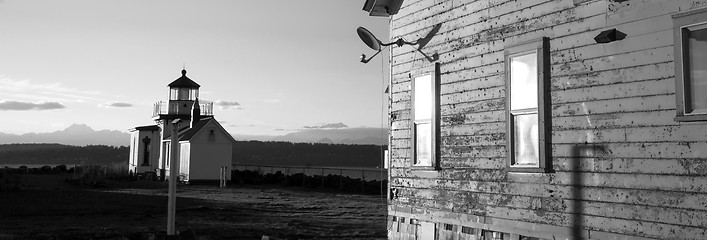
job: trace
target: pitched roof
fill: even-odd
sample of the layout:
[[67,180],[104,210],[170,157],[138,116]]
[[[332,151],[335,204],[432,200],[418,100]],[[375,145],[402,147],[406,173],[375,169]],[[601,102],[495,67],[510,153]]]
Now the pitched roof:
[[179,141],[184,141],[189,140],[199,132],[209,121],[213,120],[213,118],[203,118],[205,119],[200,119],[193,127],[185,131],[178,136],[180,136]]
[[183,69],[181,73],[182,73],[182,76],[174,81],[168,85],[171,88],[198,88],[201,86],[195,82],[187,77],[186,76],[186,70]]
[[148,125],[146,126],[139,126],[129,130],[132,132],[135,131],[156,131],[160,129],[157,125]]
[[[232,142],[236,142],[232,135],[221,126],[219,122],[214,119],[211,115],[207,117],[203,117],[191,128],[188,126],[183,127],[178,131],[179,141],[188,141],[198,134],[200,130],[204,128],[209,122],[213,121],[216,126],[221,129],[230,140]],[[171,139],[171,132],[163,132],[163,140],[167,140]]]
[[[189,140],[199,132],[203,127],[207,125],[209,121],[214,120],[213,117],[203,117],[194,124],[194,127],[189,128],[191,127],[189,125],[181,127],[178,131],[179,141],[182,141]],[[163,134],[163,139],[166,140],[171,139],[171,131],[165,131]]]

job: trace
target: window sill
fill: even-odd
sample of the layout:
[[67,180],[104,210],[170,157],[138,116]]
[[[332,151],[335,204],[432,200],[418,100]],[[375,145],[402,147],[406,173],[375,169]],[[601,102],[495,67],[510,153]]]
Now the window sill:
[[508,172],[527,173],[549,173],[553,172],[549,169],[536,167],[508,167]]
[[679,122],[692,122],[703,121],[707,121],[707,114],[701,114],[699,115],[679,115],[674,118],[674,121]]
[[414,165],[410,167],[412,170],[427,171],[437,171],[441,170],[441,168],[430,166],[416,166]]

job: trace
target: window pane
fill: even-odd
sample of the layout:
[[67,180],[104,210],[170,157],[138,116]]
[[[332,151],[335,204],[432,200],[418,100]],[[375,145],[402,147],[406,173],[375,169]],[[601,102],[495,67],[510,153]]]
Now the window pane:
[[190,100],[189,97],[189,89],[180,88],[179,90],[178,88],[178,100]]
[[537,53],[534,52],[529,54],[519,56],[511,57],[510,62],[511,85],[510,89],[511,93],[511,110],[533,108],[537,108],[537,77],[538,73],[537,58]]
[[514,137],[514,166],[538,166],[539,161],[538,127],[538,116],[536,112],[531,114],[517,115],[512,115],[514,123],[514,127],[513,131]]
[[432,148],[431,123],[421,123],[415,124],[415,165],[424,166],[432,166],[432,156],[431,152]]
[[691,109],[686,109],[687,113],[692,113],[696,112],[703,113],[707,113],[707,29],[689,31],[687,42],[688,45],[686,53],[688,57],[689,70],[688,77],[686,75],[686,85],[690,85],[685,89],[691,92],[689,95],[691,99],[685,99],[690,101]]
[[426,75],[415,78],[414,85],[414,108],[415,120],[431,119],[432,113],[432,79],[431,75]]
[[171,88],[170,91],[170,100],[177,100],[177,89],[175,88]]

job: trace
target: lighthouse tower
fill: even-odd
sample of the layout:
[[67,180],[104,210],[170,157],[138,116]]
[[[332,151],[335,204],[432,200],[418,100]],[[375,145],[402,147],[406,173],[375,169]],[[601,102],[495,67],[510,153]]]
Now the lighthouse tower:
[[[161,101],[154,104],[153,119],[160,124],[163,128],[168,121],[176,119],[182,119],[188,125],[191,120],[192,110],[194,108],[201,109],[200,116],[213,116],[212,105],[203,104],[200,106],[194,106],[195,103],[198,104],[199,91],[200,85],[195,82],[186,76],[187,70],[182,70],[182,76],[172,82],[168,85],[169,89],[169,98],[168,102]],[[162,128],[166,131],[171,129]]]
[[[200,85],[195,82],[186,76],[187,71],[184,68],[181,72],[182,76],[168,84],[169,90],[169,99],[167,102],[161,101],[154,104],[153,113],[153,119],[162,130],[162,133],[169,133],[173,130],[171,122],[176,119],[181,119],[180,127],[184,127],[191,126],[193,121],[197,121],[202,117],[208,117],[213,116],[213,104],[199,104],[198,99]],[[196,115],[193,110],[196,110]]]

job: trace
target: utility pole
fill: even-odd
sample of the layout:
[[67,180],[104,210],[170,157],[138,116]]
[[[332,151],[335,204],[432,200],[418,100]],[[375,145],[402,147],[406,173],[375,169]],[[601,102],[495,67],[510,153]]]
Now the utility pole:
[[177,119],[172,122],[171,146],[169,186],[168,195],[168,208],[167,231],[167,236],[175,236],[176,234],[175,224],[176,210],[176,190],[179,172],[179,148],[178,135],[179,125],[180,119]]

